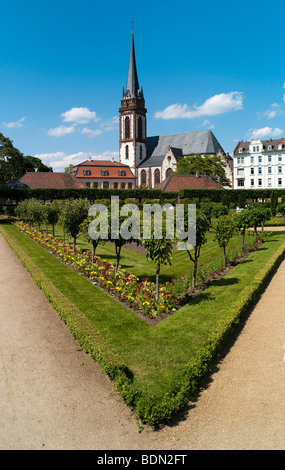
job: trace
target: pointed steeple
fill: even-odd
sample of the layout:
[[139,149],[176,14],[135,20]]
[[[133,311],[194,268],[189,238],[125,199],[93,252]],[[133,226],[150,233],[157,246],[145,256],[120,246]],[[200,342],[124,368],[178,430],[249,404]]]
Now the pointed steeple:
[[130,98],[140,98],[140,94],[138,77],[137,72],[135,56],[134,39],[133,29],[132,31],[131,44],[130,52],[129,65],[127,82],[126,91],[126,95],[129,95]]

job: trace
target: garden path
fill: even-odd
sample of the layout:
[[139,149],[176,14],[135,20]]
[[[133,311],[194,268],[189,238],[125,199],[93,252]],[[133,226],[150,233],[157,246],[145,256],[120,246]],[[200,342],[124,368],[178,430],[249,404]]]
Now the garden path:
[[34,449],[161,450],[221,449],[285,449],[285,364],[284,360],[285,332],[284,310],[285,296],[285,261],[280,267],[226,356],[218,365],[209,384],[195,403],[191,404],[184,420],[158,431],[146,428],[139,432],[137,420],[114,390],[113,385],[100,368],[90,357],[80,350],[64,324],[49,305],[20,262],[0,234],[0,332],[0,449]]

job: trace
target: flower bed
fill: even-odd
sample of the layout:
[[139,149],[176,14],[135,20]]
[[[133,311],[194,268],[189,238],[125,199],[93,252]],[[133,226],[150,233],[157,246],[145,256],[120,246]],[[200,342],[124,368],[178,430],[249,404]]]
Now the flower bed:
[[242,254],[240,247],[231,247],[227,254],[229,261],[227,265],[223,267],[222,258],[218,257],[203,265],[199,266],[197,277],[197,289],[191,289],[192,274],[185,275],[166,283],[160,287],[160,294],[157,300],[155,293],[155,284],[147,278],[140,279],[134,274],[126,272],[125,269],[119,269],[115,280],[115,267],[106,260],[95,254],[94,262],[93,264],[91,252],[84,250],[73,251],[73,246],[49,235],[38,229],[22,222],[15,222],[14,226],[57,257],[65,263],[70,265],[94,284],[105,290],[113,297],[126,305],[133,310],[140,313],[149,318],[153,318],[174,312],[184,304],[186,298],[192,297],[205,288],[209,282],[220,278],[236,263],[245,258],[248,254],[257,249],[261,242],[250,244]]

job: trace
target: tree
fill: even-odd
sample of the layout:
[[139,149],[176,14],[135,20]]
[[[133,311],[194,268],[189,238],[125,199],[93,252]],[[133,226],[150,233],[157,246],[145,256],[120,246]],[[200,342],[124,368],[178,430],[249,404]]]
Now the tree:
[[197,272],[198,262],[200,255],[201,248],[207,241],[206,235],[209,229],[209,220],[205,214],[201,213],[196,213],[196,241],[193,253],[187,249],[187,252],[191,261],[193,262],[193,268],[192,287],[195,289]]
[[277,207],[277,212],[281,214],[282,216],[282,221],[284,224],[285,214],[285,202],[282,201]]
[[246,229],[250,227],[251,222],[251,218],[250,211],[251,210],[245,209],[240,212],[241,213],[236,214],[236,227],[242,231],[242,241],[241,245],[242,251],[244,251],[244,247],[245,235]]
[[69,164],[66,168],[65,166],[64,172],[66,172],[67,173],[72,171],[74,167],[74,165],[73,164]]
[[49,167],[42,163],[42,162],[39,158],[30,156],[24,156],[23,159],[23,173],[28,172],[36,172],[34,171],[41,172],[51,172],[53,171],[51,167]]
[[254,228],[255,237],[255,241],[257,242],[258,236],[257,232],[257,228],[262,226],[262,228],[265,221],[270,219],[271,217],[271,211],[269,208],[265,208],[255,207],[249,211],[250,222],[250,226]]
[[18,149],[14,147],[12,141],[7,137],[0,133],[0,185],[1,185],[12,179],[17,179],[23,176],[24,171],[23,168],[23,155]]
[[224,256],[224,265],[226,265],[226,247],[228,244],[234,233],[235,229],[235,221],[233,217],[227,216],[221,216],[215,223],[213,227],[215,238],[221,248],[222,248]]
[[83,199],[78,199],[71,201],[67,201],[65,205],[61,208],[64,212],[62,219],[63,225],[65,229],[69,232],[73,239],[73,250],[75,253],[76,245],[76,240],[80,231],[80,226],[88,214],[88,208],[89,206],[87,200]]
[[55,200],[50,204],[46,204],[44,207],[44,218],[47,224],[48,225],[52,225],[52,229],[53,237],[54,239],[55,233],[55,226],[59,220],[60,213],[60,209],[57,201]]
[[213,156],[207,155],[193,154],[180,159],[179,158],[176,169],[175,174],[192,175],[197,173],[208,176],[216,182],[223,186],[231,186],[231,181],[227,178],[225,168],[226,168],[226,164],[221,156]]
[[93,219],[93,217],[89,216],[81,223],[80,228],[80,232],[87,241],[92,244],[92,264],[94,264],[94,261],[96,250],[99,244],[104,242],[106,242],[99,237],[97,238],[90,237],[89,228],[91,223]]
[[276,211],[278,203],[278,196],[276,191],[272,191],[271,193],[270,200],[271,208],[271,212],[272,216],[274,216],[276,215]]
[[171,265],[173,240],[167,239],[164,232],[161,239],[156,239],[153,232],[150,239],[143,239],[141,243],[145,247],[146,251],[146,258],[153,261],[156,265],[156,299],[158,300],[159,296],[160,278],[160,267],[163,263],[164,265],[169,264]]

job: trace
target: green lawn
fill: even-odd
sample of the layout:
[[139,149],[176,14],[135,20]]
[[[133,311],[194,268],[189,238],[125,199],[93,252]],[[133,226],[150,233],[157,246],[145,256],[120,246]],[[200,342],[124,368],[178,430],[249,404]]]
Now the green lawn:
[[[242,296],[242,292],[254,278],[285,240],[285,233],[280,232],[273,235],[260,249],[249,256],[247,260],[238,265],[221,280],[206,290],[190,303],[155,326],[151,326],[93,286],[89,281],[80,276],[55,258],[45,250],[37,245],[33,241],[10,225],[2,225],[1,230],[17,243],[26,254],[42,271],[53,284],[85,315],[104,338],[118,353],[121,358],[134,373],[134,383],[154,396],[159,397],[174,387],[184,365],[192,358],[213,329],[218,323],[226,318],[230,307]],[[142,255],[128,251],[128,256],[124,255],[128,269],[134,269],[139,275],[151,273],[152,265],[144,260]],[[171,270],[171,277],[181,273],[185,265],[180,252],[175,257],[175,271]],[[104,246],[101,250],[105,250],[104,256],[111,253],[111,248]],[[142,263],[137,263],[140,258]]]

